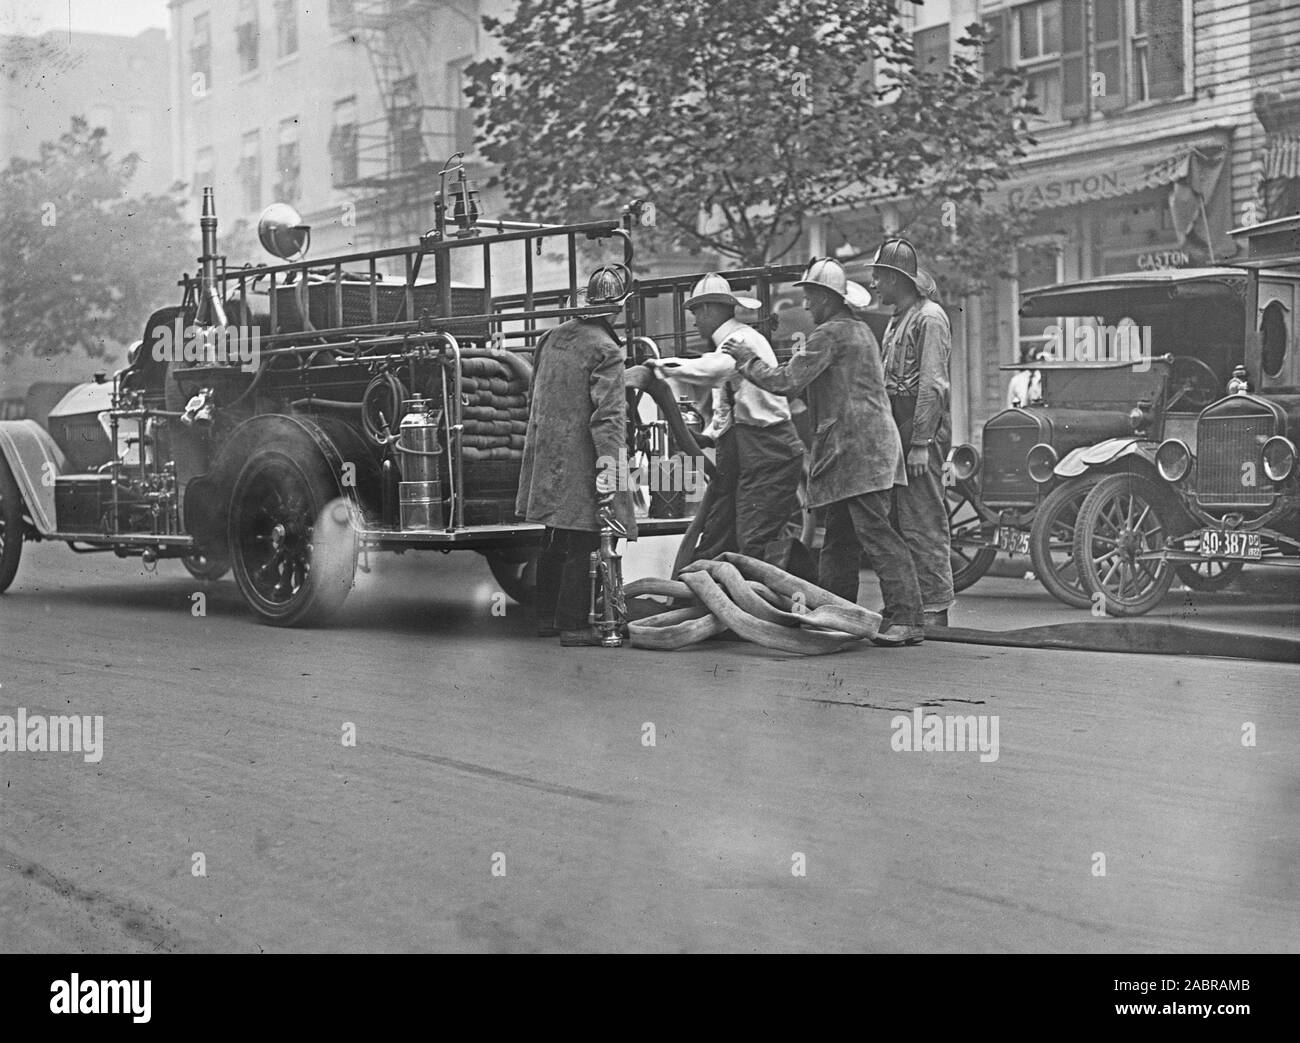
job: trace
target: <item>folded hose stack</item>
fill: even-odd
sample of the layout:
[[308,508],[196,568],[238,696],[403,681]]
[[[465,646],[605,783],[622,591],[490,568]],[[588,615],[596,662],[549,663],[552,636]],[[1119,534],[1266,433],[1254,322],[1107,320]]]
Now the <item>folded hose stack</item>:
[[464,426],[461,439],[465,461],[504,460],[521,460],[529,415],[528,396],[532,373],[531,365],[520,356],[507,352],[490,355],[463,357],[462,362],[462,413]]
[[665,650],[680,649],[729,631],[743,639],[782,652],[807,655],[825,654],[846,649],[877,634],[882,617],[756,558],[728,552],[716,559],[693,562],[681,571],[681,580],[641,579],[625,585],[626,596],[667,595],[686,605],[629,623],[630,643],[635,647]]

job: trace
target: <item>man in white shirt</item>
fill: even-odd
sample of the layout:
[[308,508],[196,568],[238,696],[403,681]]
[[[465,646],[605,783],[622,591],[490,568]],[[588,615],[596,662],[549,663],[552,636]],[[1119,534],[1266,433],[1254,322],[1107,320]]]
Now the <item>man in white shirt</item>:
[[704,433],[716,443],[716,472],[695,558],[712,558],[729,550],[763,559],[768,543],[779,539],[798,507],[798,486],[803,467],[804,446],[795,429],[787,400],[745,380],[737,371],[733,357],[720,349],[728,342],[747,344],[760,359],[775,367],[777,359],[767,339],[754,328],[735,320],[736,307],[759,308],[759,300],[734,295],[724,277],[711,273],[698,280],[685,304],[701,334],[715,349],[696,359],[674,358],[650,361],[664,376],[692,385],[714,389],[714,416]]

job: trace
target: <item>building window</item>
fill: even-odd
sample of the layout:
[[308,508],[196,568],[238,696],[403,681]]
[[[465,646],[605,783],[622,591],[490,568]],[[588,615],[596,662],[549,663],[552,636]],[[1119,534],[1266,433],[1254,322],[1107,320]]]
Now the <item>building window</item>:
[[920,30],[913,34],[916,68],[923,72],[941,72],[947,68],[950,62],[949,35],[949,26],[945,24]]
[[349,97],[335,103],[332,129],[329,142],[333,185],[340,186],[350,184],[358,179],[358,133],[355,97]]
[[1131,0],[1131,101],[1139,102],[1178,97],[1186,92],[1184,38],[1184,13],[1182,0]]
[[261,207],[261,172],[260,149],[260,132],[255,130],[243,135],[237,174],[243,197],[243,211],[248,212],[257,212]]
[[238,19],[235,28],[239,70],[241,74],[251,73],[258,68],[259,29],[256,4],[255,0],[240,0],[238,8]]
[[328,22],[334,30],[341,32],[351,28],[354,22],[354,6],[352,0],[329,0],[328,7]]
[[296,203],[301,197],[301,171],[298,121],[296,117],[280,121],[276,159],[279,176],[274,193],[277,201]]
[[275,5],[277,57],[285,57],[296,53],[298,49],[298,23],[296,5],[296,0],[276,0]]
[[194,16],[190,49],[190,89],[195,97],[203,97],[212,86],[211,69],[211,27],[210,16],[207,12]]
[[986,16],[983,24],[997,40],[985,55],[986,70],[1012,64],[1027,83],[1026,93],[1047,123],[1083,117],[1087,112],[1116,110],[1130,104],[1180,96],[1186,91],[1184,53],[1186,6],[1182,0],[1040,0]]
[[422,136],[422,112],[419,103],[418,85],[415,76],[408,76],[395,81],[393,87],[393,97],[389,119],[392,138],[394,168],[399,171],[409,171],[418,167],[425,157]]

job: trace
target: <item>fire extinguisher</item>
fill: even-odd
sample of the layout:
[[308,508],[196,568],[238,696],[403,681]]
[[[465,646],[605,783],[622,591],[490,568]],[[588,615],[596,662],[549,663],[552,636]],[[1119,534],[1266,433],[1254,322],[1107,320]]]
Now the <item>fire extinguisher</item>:
[[442,499],[439,457],[444,453],[438,442],[438,430],[442,412],[432,410],[427,400],[417,394],[405,403],[406,412],[400,423],[396,446],[401,462],[401,481],[399,487],[399,524],[403,531],[426,531],[445,527]]

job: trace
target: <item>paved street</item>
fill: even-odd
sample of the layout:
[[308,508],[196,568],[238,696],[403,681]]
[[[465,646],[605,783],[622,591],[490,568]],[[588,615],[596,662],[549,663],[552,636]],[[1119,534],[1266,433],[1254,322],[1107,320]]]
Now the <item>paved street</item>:
[[[190,612],[197,584],[173,561],[146,575],[137,563],[30,544],[14,587],[0,601],[0,713],[104,715],[103,760],[87,764],[79,753],[0,753],[0,947],[7,951],[591,950],[1294,951],[1300,946],[1299,710],[1294,665],[1231,660],[1027,650],[933,642],[912,650],[865,649],[806,660],[721,641],[679,653],[575,648],[537,639],[519,608],[493,617],[491,576],[476,554],[377,558],[332,629],[288,632],[255,625],[228,579],[208,589],[205,617]],[[997,715],[998,759],[983,763],[978,752],[893,752],[891,719],[920,707],[938,714]],[[997,628],[1074,618],[1033,584],[991,576],[963,596],[953,623]],[[1225,594],[1204,600],[1203,613],[1245,617],[1246,599]],[[672,550],[662,539],[628,556],[630,578]],[[1294,629],[1296,603],[1273,591],[1264,612]],[[1242,746],[1244,723],[1253,723],[1258,744]],[[355,748],[341,741],[347,723],[356,725]]]

